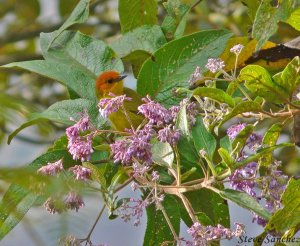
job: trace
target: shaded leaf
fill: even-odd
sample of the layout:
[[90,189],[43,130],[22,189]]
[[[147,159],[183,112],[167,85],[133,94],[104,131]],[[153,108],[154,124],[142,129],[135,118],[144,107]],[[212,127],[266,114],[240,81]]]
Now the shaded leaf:
[[149,59],[144,63],[138,76],[137,89],[138,93],[142,95],[148,94],[156,98],[156,100],[166,105],[174,105],[174,103],[179,102],[181,98],[173,98],[172,90],[178,86],[185,87],[189,87],[187,82],[191,74],[193,73],[196,66],[204,67],[209,57],[218,57],[224,49],[227,41],[231,34],[226,31],[220,30],[210,30],[195,33],[191,35],[183,37],[168,43],[154,53],[155,61]]
[[216,140],[212,134],[208,132],[203,122],[202,118],[198,117],[195,125],[192,129],[192,135],[195,147],[198,153],[201,149],[205,150],[211,160],[212,160],[214,153],[216,149],[217,144]]
[[144,61],[148,58],[155,59],[155,57],[151,55],[163,45],[167,42],[162,31],[159,26],[153,25],[155,26],[143,26],[126,33],[119,39],[118,39],[111,44],[112,49],[114,50],[119,57],[124,58],[125,61],[129,61],[132,65],[135,76],[137,76]]
[[[164,241],[173,241],[174,239],[173,235],[165,219],[161,210],[157,209],[154,204],[152,204],[146,208],[147,216],[147,224],[146,229],[143,246],[161,245]],[[169,195],[166,195],[162,204],[178,236],[179,235],[180,225],[180,211],[178,206],[177,206],[175,198]]]
[[[230,226],[229,214],[228,205],[219,195],[214,192],[210,190],[204,189],[199,190],[185,193],[186,196],[191,204],[196,215],[199,213],[203,213],[203,215],[199,217],[203,219],[204,220],[199,222],[207,223],[207,216],[213,223],[213,225],[221,224],[226,227]],[[188,225],[186,226],[190,226],[192,225]]]
[[118,8],[119,14],[122,33],[125,33],[143,25],[155,25],[157,21],[157,1],[155,0],[119,0]]

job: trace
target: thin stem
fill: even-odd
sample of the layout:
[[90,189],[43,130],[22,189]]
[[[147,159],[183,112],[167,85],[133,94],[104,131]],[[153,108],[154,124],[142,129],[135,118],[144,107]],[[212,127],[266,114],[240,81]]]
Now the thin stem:
[[175,242],[180,242],[180,241],[179,237],[178,237],[176,232],[166,212],[162,204],[160,202],[159,204],[159,208],[162,212],[171,231],[175,240],[177,241]]
[[123,106],[125,105],[122,105],[122,109],[124,113],[126,118],[130,125],[133,132],[135,132],[135,129],[131,120],[129,116],[125,107]]
[[190,203],[186,197],[181,193],[179,193],[179,196],[183,203],[189,215],[193,222],[194,223],[199,222],[195,215],[195,213]]
[[88,234],[86,238],[81,240],[81,242],[82,242],[86,241],[85,245],[88,245],[86,244],[91,242],[90,239],[91,235],[95,228],[102,215],[104,211],[106,206],[104,205],[106,204],[104,204],[101,209],[93,225]]
[[238,54],[236,54],[235,63],[233,75],[234,79],[236,76],[237,66],[238,58]]
[[180,163],[180,159],[177,147],[175,146],[174,145],[174,150],[176,158],[177,175],[177,186],[180,186],[181,184],[181,174]]

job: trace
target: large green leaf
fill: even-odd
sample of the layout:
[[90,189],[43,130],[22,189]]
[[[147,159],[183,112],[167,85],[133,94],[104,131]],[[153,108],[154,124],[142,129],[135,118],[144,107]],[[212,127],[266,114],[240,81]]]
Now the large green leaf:
[[162,31],[160,27],[156,25],[152,26],[146,25],[135,29],[125,34],[120,38],[111,43],[111,47],[116,53],[119,57],[123,58],[127,56],[131,53],[138,50],[147,52],[151,55],[155,51],[167,42]]
[[112,70],[123,71],[123,66],[121,60],[115,57],[113,50],[103,42],[92,38],[79,32],[72,32],[66,31],[58,37],[51,48],[47,51],[47,47],[54,34],[41,34],[41,45],[44,56],[46,60],[41,60],[18,62],[8,64],[3,67],[19,67],[42,75],[51,78],[60,82],[83,98],[94,100],[96,100],[95,85],[95,79],[100,73],[106,70]]
[[61,27],[57,30],[54,33],[51,40],[48,45],[47,49],[49,49],[51,45],[60,34],[65,30],[75,24],[82,23],[83,23],[88,19],[89,13],[89,6],[90,0],[81,0],[74,9],[71,14]]
[[212,134],[208,132],[203,122],[202,118],[198,117],[196,123],[196,124],[192,129],[192,136],[196,150],[199,152],[201,150],[205,150],[207,153],[210,159],[211,160],[212,160],[214,153],[216,149],[217,144],[216,140]]
[[119,0],[119,3],[118,7],[121,27],[122,33],[125,33],[134,29],[140,26],[147,25],[155,25],[157,21],[157,1],[155,0]]
[[151,57],[154,52],[167,42],[163,33],[160,27],[156,25],[152,26],[143,26],[126,33],[119,39],[118,39],[111,44],[112,49],[115,51],[118,56],[122,58],[126,61],[129,61],[132,65],[135,76],[137,76],[143,63],[147,58]]
[[[38,198],[38,196],[32,193],[28,190],[20,186],[16,185],[11,185],[6,192],[3,197],[0,203],[0,240],[6,236],[21,220],[26,213],[31,208]],[[48,152],[42,155],[33,161],[29,166],[32,170],[36,170],[43,165],[45,165],[49,162],[54,162],[62,158],[66,163],[76,163],[72,158],[69,153],[65,150],[56,150],[54,151]]]
[[286,87],[273,81],[270,75],[266,69],[260,66],[256,65],[248,65],[241,70],[239,77],[239,79],[245,81],[245,86],[256,96],[260,96],[271,102],[278,103],[285,101],[289,97],[288,92]]
[[267,219],[268,220],[271,216],[271,214],[266,210],[251,196],[243,192],[238,191],[229,189],[225,189],[223,190],[218,192],[219,195],[225,199],[229,200],[237,204],[242,207],[252,211],[263,218]]
[[[163,215],[162,211],[156,208],[154,204],[152,204],[146,208],[147,214],[147,224],[143,246],[151,246],[162,245],[166,241],[173,241],[174,239],[173,235]],[[171,222],[171,223],[177,234],[177,236],[179,235],[180,225],[180,211],[176,199],[169,195],[166,195],[162,204]]]
[[276,6],[272,6],[272,0],[265,0],[260,2],[261,3],[257,11],[252,31],[252,37],[258,41],[256,48],[256,50],[259,50],[272,35],[276,33],[277,29],[277,23],[280,21],[286,21],[289,17],[293,9],[294,0],[286,0],[282,1]]
[[286,189],[281,199],[282,205],[283,203],[283,208],[277,211],[271,218],[268,224],[266,229],[271,231],[275,230],[278,233],[286,233],[290,232],[291,233],[290,237],[293,237],[295,233],[299,230],[300,226],[300,215],[299,217],[300,211],[300,179],[296,180],[295,179],[291,179],[288,184]]
[[[95,39],[91,37],[80,32],[64,31],[56,40],[52,45],[51,49],[47,50],[47,47],[55,34],[55,32],[49,33],[41,33],[40,38],[40,43],[43,55],[46,60],[52,60],[64,64],[71,64],[73,68],[81,71],[86,74],[94,80],[97,76],[104,71],[112,70],[123,71],[123,65],[121,60],[117,58],[114,52],[107,44],[100,40]],[[75,81],[78,83],[80,81]]]
[[208,58],[217,57],[222,53],[231,34],[224,30],[209,30],[200,32],[171,41],[162,47],[154,53],[154,59],[148,59],[143,65],[139,74],[138,79],[137,90],[139,94],[144,95],[148,94],[156,98],[156,100],[166,105],[174,105],[174,103],[179,101],[179,98],[174,97],[172,90],[178,86],[188,86],[187,82],[191,74],[193,73],[196,66],[204,67],[207,62]]

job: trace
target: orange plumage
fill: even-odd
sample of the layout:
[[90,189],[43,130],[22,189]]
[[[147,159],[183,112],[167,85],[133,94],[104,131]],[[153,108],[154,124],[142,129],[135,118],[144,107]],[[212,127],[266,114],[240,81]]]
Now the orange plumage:
[[111,122],[113,127],[117,130],[124,130],[125,128],[129,128],[133,127],[136,128],[142,122],[143,118],[139,115],[137,110],[138,106],[142,104],[141,98],[136,92],[128,88],[124,87],[123,79],[127,76],[123,75],[116,71],[106,71],[101,74],[97,77],[95,86],[96,92],[98,99],[112,97],[108,95],[110,92],[117,96],[125,95],[133,99],[130,101],[125,101],[124,106],[126,110],[131,122],[133,125],[132,127],[125,114],[120,110],[110,115],[109,118]]

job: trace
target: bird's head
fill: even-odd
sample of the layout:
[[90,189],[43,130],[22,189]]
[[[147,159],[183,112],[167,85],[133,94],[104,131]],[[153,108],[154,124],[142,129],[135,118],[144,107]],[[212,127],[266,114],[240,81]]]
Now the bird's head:
[[96,92],[98,97],[103,97],[107,96],[110,92],[116,95],[122,95],[123,93],[123,80],[126,76],[127,75],[123,75],[116,71],[108,71],[101,73],[96,80]]

